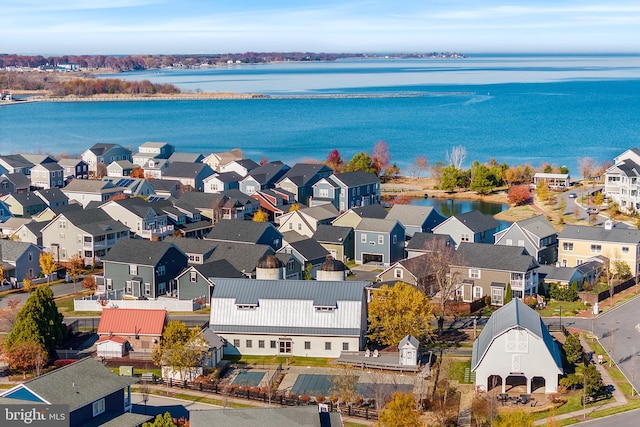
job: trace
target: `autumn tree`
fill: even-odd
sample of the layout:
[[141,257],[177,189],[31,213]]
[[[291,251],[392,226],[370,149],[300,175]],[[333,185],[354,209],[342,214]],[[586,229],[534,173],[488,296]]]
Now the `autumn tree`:
[[360,170],[371,173],[376,174],[376,170],[374,166],[371,158],[366,152],[360,152],[355,154],[345,167],[345,172],[350,172]]
[[130,176],[132,178],[145,178],[145,173],[144,169],[139,166],[137,166],[133,168],[133,169]]
[[142,424],[142,427],[178,427],[171,415],[168,411],[163,414],[158,414],[152,422],[146,422]]
[[96,281],[94,277],[90,275],[86,276],[85,276],[81,283],[82,287],[85,289],[90,290],[95,292],[96,288],[97,290],[97,285]]
[[0,332],[8,333],[14,328],[19,310],[18,307],[21,301],[17,299],[11,299],[7,301],[7,306],[1,309],[0,310]]
[[338,397],[340,401],[346,404],[350,402],[354,402],[357,396],[357,388],[359,377],[351,366],[345,365],[339,375],[336,375],[333,379],[333,383],[331,389],[329,390],[331,394]]
[[267,222],[268,217],[266,212],[264,210],[260,209],[256,211],[253,216],[253,221],[256,222]]
[[507,411],[501,412],[499,416],[492,422],[492,427],[511,427],[515,426],[522,427],[533,427],[533,420],[531,416],[520,409],[517,409],[512,411]]
[[328,155],[324,163],[333,170],[335,174],[341,173],[344,167],[344,162],[338,150],[335,147]]
[[422,174],[427,172],[429,168],[429,161],[427,157],[419,155],[415,157],[411,170],[413,171],[413,176],[418,179],[420,178]]
[[375,292],[369,306],[368,318],[369,322],[368,337],[373,340],[385,345],[396,345],[407,335],[411,335],[423,342],[430,334],[430,319],[432,315],[432,306],[428,297],[422,292],[403,282],[397,282],[394,286],[384,285]]
[[373,165],[377,175],[381,176],[385,170],[389,165],[390,161],[390,156],[388,144],[385,141],[381,140],[375,144],[371,158]]
[[528,185],[515,185],[510,187],[508,192],[507,199],[512,205],[517,206],[524,205],[528,203],[530,199],[531,195],[530,190]]
[[292,203],[288,211],[289,212],[293,212],[301,209],[301,205],[298,203]]
[[594,159],[589,157],[586,157],[578,159],[578,164],[580,171],[582,175],[585,180],[589,180],[593,176],[597,169],[597,161]]
[[195,376],[194,369],[201,366],[208,351],[208,345],[203,338],[200,330],[188,328],[184,322],[173,320],[168,323],[163,332],[160,344],[153,349],[152,359],[156,365],[166,367],[173,373],[180,373],[180,378],[185,379]]
[[438,330],[438,335],[442,335],[447,307],[455,297],[460,271],[451,268],[456,265],[461,265],[462,261],[460,255],[446,239],[432,239],[424,248],[426,252],[424,260],[421,264],[423,270],[420,275],[426,279],[418,282],[418,287],[428,295],[432,295],[437,292],[438,320],[437,318]]
[[30,277],[24,277],[22,283],[22,288],[24,292],[30,293],[33,289],[33,279]]
[[259,164],[260,165],[264,165],[268,163],[268,158],[267,160],[266,156],[263,156],[260,161]]
[[42,272],[47,278],[47,283],[50,284],[50,277],[52,273],[56,271],[57,265],[54,259],[53,253],[47,252],[42,252],[39,258],[39,262]]
[[544,202],[548,201],[550,196],[548,187],[546,183],[542,181],[540,181],[536,186],[536,190],[538,198],[542,201]]
[[55,350],[56,345],[60,344],[64,339],[67,331],[66,327],[63,323],[63,316],[58,310],[53,298],[53,291],[48,287],[39,287],[31,294],[18,314],[15,326],[8,336],[5,342],[5,349],[10,349],[12,345],[18,342],[29,341],[35,341],[42,345],[45,350],[51,353]]
[[5,350],[4,357],[11,369],[22,371],[24,379],[28,371],[35,369],[36,371],[36,375],[39,375],[40,370],[46,363],[48,359],[48,355],[41,343],[34,341],[21,341],[15,343]]
[[414,395],[410,393],[397,392],[393,394],[392,399],[380,413],[379,418],[379,427],[419,427],[423,425],[420,419],[421,413],[415,409],[415,402]]
[[84,267],[84,257],[79,254],[73,254],[69,259],[69,264],[68,271],[69,275],[72,279],[74,284],[74,292],[75,294],[75,289],[77,278],[81,274]]
[[385,169],[382,177],[385,182],[387,182],[399,176],[402,172],[395,163],[385,168]]
[[6,278],[6,272],[5,268],[1,263],[0,266],[0,286],[4,285]]

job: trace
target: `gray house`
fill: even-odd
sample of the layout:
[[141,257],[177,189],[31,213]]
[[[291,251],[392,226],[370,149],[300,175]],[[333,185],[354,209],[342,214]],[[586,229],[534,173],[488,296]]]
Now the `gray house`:
[[280,249],[282,245],[282,234],[272,224],[264,222],[244,221],[229,220],[223,219],[218,222],[206,237],[206,239],[218,242],[235,242],[249,244],[261,244],[271,246],[275,252]]
[[177,292],[178,299],[185,300],[190,300],[204,297],[208,305],[210,301],[211,292],[214,285],[211,277],[238,278],[247,278],[244,274],[238,270],[225,259],[221,259],[216,261],[195,265],[191,265],[180,273],[176,278]]
[[41,272],[41,268],[39,263],[39,259],[42,249],[32,243],[0,239],[0,262],[4,265],[5,269],[6,280],[20,282],[25,278],[35,278],[39,276]]
[[67,158],[63,158],[58,161],[58,163],[63,169],[64,176],[65,182],[71,179],[88,179],[89,174],[87,162],[81,159]]
[[458,214],[452,216],[440,224],[436,226],[432,230],[434,234],[443,234],[451,236],[457,247],[462,242],[488,243],[494,244],[494,234],[497,233],[501,225],[497,220],[490,215],[486,215],[476,211],[471,211],[466,213]]
[[174,280],[187,266],[188,257],[172,243],[151,241],[135,239],[121,239],[116,244],[102,260],[104,265],[104,275],[106,290],[117,290],[124,291],[124,295],[129,297],[154,299],[161,296],[169,295],[177,297],[177,288]]
[[209,165],[202,163],[176,162],[172,162],[162,174],[162,179],[172,179],[180,181],[185,190],[204,191],[204,179],[214,174],[213,170]]
[[386,219],[395,220],[399,221],[405,228],[407,237],[412,237],[415,233],[424,232],[431,232],[433,228],[446,220],[446,217],[439,212],[435,208],[428,206],[421,206],[413,205],[395,204],[388,212]]
[[398,221],[382,219],[363,218],[355,228],[355,259],[356,264],[365,264],[371,262],[380,264],[384,266],[388,266],[397,261],[404,258],[405,229]]
[[327,178],[333,174],[333,170],[324,164],[314,163],[298,163],[288,170],[282,178],[276,183],[276,187],[286,190],[295,195],[295,200],[300,203],[307,205],[310,198],[313,192],[312,186],[318,181],[323,178]]
[[229,171],[231,172],[215,173],[204,179],[204,187],[203,191],[207,193],[218,193],[230,190],[239,189],[239,181],[244,177],[233,171]]
[[380,179],[374,174],[359,170],[359,171],[348,172],[339,174],[334,174],[326,178],[321,179],[313,185],[313,195],[309,202],[310,207],[328,203],[332,203],[339,211],[346,211],[354,207],[365,206],[380,203]]
[[512,223],[509,227],[495,234],[495,245],[519,246],[524,247],[529,254],[535,257],[540,264],[556,264],[558,257],[558,242],[556,230],[544,215],[538,215],[534,217]]
[[45,189],[54,188],[59,188],[63,187],[65,182],[64,175],[64,169],[57,163],[52,162],[48,163],[39,164],[33,167],[30,172],[31,186],[35,188]]
[[276,182],[291,168],[289,166],[280,161],[274,161],[262,165],[249,171],[248,175],[241,180],[239,184],[239,188],[244,194],[250,195],[257,191],[275,187]]
[[98,174],[98,173],[106,175],[106,166],[115,161],[124,160],[132,161],[132,151],[117,144],[103,143],[97,143],[81,154],[81,158],[88,164],[90,174]]
[[523,298],[528,295],[537,294],[539,281],[538,272],[539,264],[532,256],[527,254],[524,248],[515,246],[506,246],[464,242],[459,245],[457,252],[459,256],[456,264],[450,266],[451,279],[457,283],[456,296],[464,302],[470,302],[490,295],[492,305],[502,306],[508,285],[510,284],[513,298]]

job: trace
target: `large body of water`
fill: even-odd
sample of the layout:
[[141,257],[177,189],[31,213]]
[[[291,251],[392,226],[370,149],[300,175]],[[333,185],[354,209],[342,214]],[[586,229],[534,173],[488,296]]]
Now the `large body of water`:
[[461,144],[467,151],[466,167],[474,160],[485,162],[492,158],[500,162],[538,166],[543,162],[568,166],[574,176],[579,176],[577,159],[590,156],[599,161],[609,160],[626,149],[640,145],[640,55],[564,56],[484,56],[455,60],[353,60],[330,63],[293,63],[164,70],[159,72],[123,73],[116,77],[175,84],[186,91],[209,91],[274,94],[403,95],[420,93],[421,96],[369,98],[284,99],[210,101],[157,101],[123,102],[29,103],[0,108],[0,153],[25,152],[81,152],[96,142],[118,143],[135,149],[144,141],[165,141],[175,145],[178,151],[207,153],[240,147],[246,156],[256,159],[281,160],[290,164],[307,159],[324,160],[331,149],[337,148],[346,160],[359,151],[370,152],[377,141],[384,140],[389,145],[392,161],[405,170],[419,154],[433,162],[446,160],[446,152]]

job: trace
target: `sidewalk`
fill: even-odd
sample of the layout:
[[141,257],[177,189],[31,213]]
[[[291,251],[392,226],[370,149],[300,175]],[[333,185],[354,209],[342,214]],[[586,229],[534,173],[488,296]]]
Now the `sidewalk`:
[[[628,402],[621,390],[616,387],[615,386],[612,394],[616,401],[610,403],[589,407],[585,409],[563,414],[553,416],[556,421],[573,418],[579,419],[584,418],[593,412],[615,407],[627,404]],[[605,368],[601,365],[596,363],[595,365],[602,377],[603,383],[606,385],[613,385],[615,384]],[[585,351],[590,352],[591,348],[581,335],[580,337],[580,341]],[[547,419],[535,421],[533,425],[543,425],[547,423]]]

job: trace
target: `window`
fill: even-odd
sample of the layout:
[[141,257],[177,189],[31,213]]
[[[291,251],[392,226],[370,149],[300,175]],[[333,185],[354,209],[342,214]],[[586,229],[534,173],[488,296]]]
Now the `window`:
[[311,348],[311,342],[309,341],[305,341],[304,344],[304,349],[306,350],[310,350]]
[[132,282],[130,281],[126,281],[125,293],[126,292],[128,294],[132,294]]
[[506,335],[506,352],[527,353],[528,351],[528,333],[523,329],[510,329]]
[[246,348],[252,348],[252,341],[251,339],[247,339],[246,342]]
[[508,246],[512,246],[513,244],[513,240],[511,239],[506,239],[506,245]]
[[592,244],[591,247],[591,253],[601,253],[602,249],[601,245]]
[[271,348],[275,349],[277,345],[277,342],[275,340],[271,340],[270,343],[270,348]]
[[571,242],[563,242],[563,250],[568,251],[573,251],[573,243]]
[[460,236],[460,240],[463,242],[469,242],[470,240],[470,235],[467,233],[462,233]]
[[65,220],[61,220],[59,223],[59,228],[61,229],[65,229],[67,228],[67,224]]
[[302,225],[301,223],[297,223],[297,228],[298,230],[302,230]]
[[492,288],[491,291],[491,304],[494,305],[502,305],[503,303],[503,297],[502,299],[503,292],[501,288]]
[[34,253],[30,252],[28,254],[28,261],[33,261],[33,254]]
[[292,260],[291,260],[287,262],[287,271],[291,271],[293,270],[295,266],[295,262]]
[[110,291],[111,290],[113,290],[112,278],[107,278],[106,281],[106,289]]
[[329,190],[327,189],[319,189],[319,197],[324,198],[328,198],[329,196]]
[[518,246],[520,247],[524,247],[525,243],[524,245],[524,240],[518,240]]
[[151,287],[150,283],[145,283],[145,295],[150,296],[151,294]]
[[129,265],[129,274],[132,275],[137,275],[138,273],[138,266],[136,265]]
[[166,267],[164,265],[160,265],[159,267],[158,265],[157,274],[160,275],[165,275],[166,273]]
[[263,348],[261,349],[265,348],[265,341],[263,340],[259,340],[258,343],[258,348]]
[[283,340],[279,341],[279,353],[284,354],[291,354],[292,350],[292,342],[287,340]]
[[401,268],[398,268],[394,269],[394,278],[398,279],[402,279],[403,277],[403,270]]
[[95,417],[105,412],[105,399],[103,398],[95,402],[93,402],[93,417]]
[[397,235],[393,235],[392,239],[392,243],[395,244],[397,243]]
[[66,259],[67,258],[66,249],[67,248],[61,248],[61,255],[62,259]]
[[325,350],[329,351],[330,349],[331,351],[331,342],[325,342]]
[[195,271],[191,271],[190,274],[190,282],[196,282],[197,280],[197,272]]
[[629,254],[629,247],[622,247],[621,251],[623,255],[624,254]]
[[167,293],[166,286],[166,282],[162,282],[158,284],[158,295],[162,295]]
[[349,343],[347,342],[343,342],[342,345],[342,350],[345,351],[349,351]]
[[384,245],[384,236],[382,235],[378,235],[378,244],[382,245],[383,243]]
[[362,233],[361,236],[361,243],[367,243],[367,235],[364,233]]
[[83,241],[83,237],[82,235],[78,235],[77,238],[77,243],[81,244]]
[[482,287],[479,286],[475,286],[473,289],[474,299],[475,300],[482,298]]
[[234,339],[233,342],[234,347],[239,348],[240,346],[240,340],[238,339]]
[[289,230],[292,230],[293,228],[293,223],[289,222],[288,226]]
[[481,278],[481,274],[479,269],[469,269],[469,276],[470,278],[479,279]]

